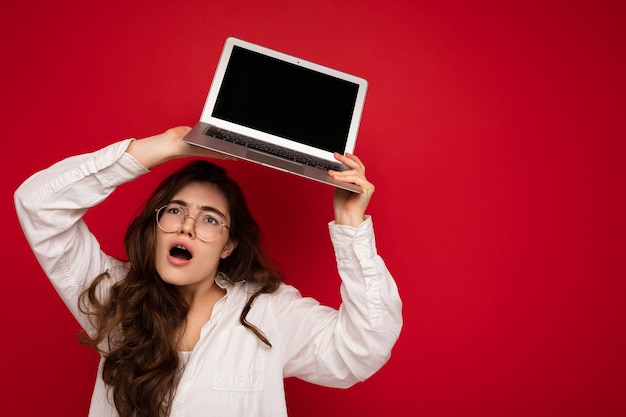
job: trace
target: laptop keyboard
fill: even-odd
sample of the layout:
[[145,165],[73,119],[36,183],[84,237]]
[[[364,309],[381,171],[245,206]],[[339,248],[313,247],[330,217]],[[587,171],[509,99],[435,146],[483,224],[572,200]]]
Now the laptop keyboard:
[[325,170],[332,169],[330,170],[340,171],[344,170],[343,165],[337,162],[332,162],[295,151],[274,145],[239,134],[212,126],[210,126],[205,132],[206,135],[229,141],[252,149],[258,150],[278,156],[284,159]]

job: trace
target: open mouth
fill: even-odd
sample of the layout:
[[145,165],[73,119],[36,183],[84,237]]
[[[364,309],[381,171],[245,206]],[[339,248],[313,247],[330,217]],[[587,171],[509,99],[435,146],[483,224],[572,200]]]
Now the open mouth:
[[186,260],[190,260],[192,258],[192,254],[191,253],[188,249],[181,245],[176,245],[170,249],[170,255],[174,258]]

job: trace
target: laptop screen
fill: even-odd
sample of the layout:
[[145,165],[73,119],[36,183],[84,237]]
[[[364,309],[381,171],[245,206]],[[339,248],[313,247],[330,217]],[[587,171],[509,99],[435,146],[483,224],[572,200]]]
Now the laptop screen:
[[331,152],[344,152],[358,91],[357,84],[236,46],[234,46],[212,113],[213,117]]

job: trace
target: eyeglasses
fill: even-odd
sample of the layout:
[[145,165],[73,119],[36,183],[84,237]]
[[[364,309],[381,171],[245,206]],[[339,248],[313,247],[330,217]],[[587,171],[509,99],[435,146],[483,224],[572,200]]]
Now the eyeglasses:
[[194,219],[194,231],[197,238],[205,242],[210,242],[219,238],[224,228],[231,229],[219,219],[220,214],[204,211],[200,211],[195,217],[189,214],[188,208],[175,204],[169,204],[156,210],[156,219],[158,227],[163,231],[167,233],[174,233],[180,231],[187,217]]

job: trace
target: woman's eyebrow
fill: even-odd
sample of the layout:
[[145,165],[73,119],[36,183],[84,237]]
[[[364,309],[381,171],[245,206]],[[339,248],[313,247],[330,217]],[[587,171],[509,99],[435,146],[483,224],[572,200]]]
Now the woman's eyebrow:
[[209,206],[201,206],[201,211],[210,211],[215,213],[222,217],[223,219],[227,219],[226,215],[216,208]]
[[[208,206],[201,206],[200,209],[202,211],[208,211],[213,212],[219,215],[224,219],[227,219],[226,215],[223,213],[218,209],[214,207]],[[171,199],[170,204],[176,204],[182,206],[186,208],[190,208],[189,207],[188,203],[182,200],[172,200]]]

